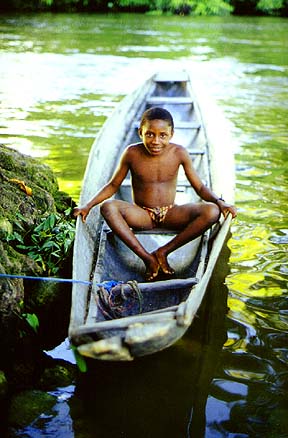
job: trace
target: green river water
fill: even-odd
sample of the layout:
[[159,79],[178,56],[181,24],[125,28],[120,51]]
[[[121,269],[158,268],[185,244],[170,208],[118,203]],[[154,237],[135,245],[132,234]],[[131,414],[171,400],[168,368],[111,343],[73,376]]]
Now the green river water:
[[[56,403],[52,415],[44,414],[24,429],[16,430],[10,436],[25,437],[93,438],[108,437],[162,438],[198,437],[215,438],[270,437],[287,437],[288,393],[287,343],[288,339],[287,258],[288,229],[286,216],[287,191],[288,49],[288,20],[278,18],[225,17],[221,18],[163,17],[136,15],[102,15],[45,14],[0,16],[0,141],[49,164],[57,174],[61,189],[67,191],[77,202],[90,147],[102,124],[122,98],[154,72],[175,66],[193,71],[194,75],[202,80],[230,121],[236,141],[236,202],[239,213],[232,227],[232,235],[228,243],[229,251],[223,253],[202,314],[192,331],[171,349],[128,365],[97,364],[96,369],[75,385],[65,388],[55,388]],[[227,298],[228,312],[225,316]]]

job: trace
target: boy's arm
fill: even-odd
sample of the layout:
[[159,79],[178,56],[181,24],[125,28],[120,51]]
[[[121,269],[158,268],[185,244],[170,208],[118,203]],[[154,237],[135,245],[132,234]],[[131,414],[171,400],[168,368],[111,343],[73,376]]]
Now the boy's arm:
[[93,207],[99,204],[112,196],[116,193],[127,174],[129,169],[129,165],[127,149],[122,156],[118,165],[110,181],[101,188],[92,199],[88,201],[86,205],[82,207],[78,207],[74,209],[73,214],[75,217],[81,215],[82,217],[82,221],[85,222],[88,214]]
[[183,155],[182,160],[182,164],[187,178],[191,185],[199,196],[205,201],[210,202],[217,204],[225,218],[229,212],[231,213],[233,218],[237,216],[237,211],[235,206],[228,204],[205,185],[193,167],[191,159],[187,151],[185,149],[181,151]]

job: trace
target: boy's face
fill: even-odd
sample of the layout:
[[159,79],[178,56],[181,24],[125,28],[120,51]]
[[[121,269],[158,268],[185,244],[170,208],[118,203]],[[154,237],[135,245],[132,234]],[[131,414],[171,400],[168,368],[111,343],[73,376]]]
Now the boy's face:
[[147,151],[150,155],[155,156],[162,154],[166,147],[169,143],[173,135],[173,131],[172,128],[166,120],[160,120],[156,119],[151,121],[147,120],[139,130],[139,134]]

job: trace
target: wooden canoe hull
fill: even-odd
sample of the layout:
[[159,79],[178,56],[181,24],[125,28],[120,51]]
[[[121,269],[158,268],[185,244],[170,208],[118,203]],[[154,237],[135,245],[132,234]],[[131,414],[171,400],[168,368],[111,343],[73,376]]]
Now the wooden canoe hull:
[[[104,360],[131,360],[135,357],[151,354],[168,347],[181,338],[191,324],[202,301],[216,262],[229,231],[231,215],[201,237],[179,249],[169,256],[169,261],[176,272],[176,279],[156,282],[159,286],[157,291],[151,286],[144,286],[144,266],[141,260],[122,243],[103,222],[97,207],[90,212],[85,225],[78,219],[73,261],[73,279],[92,280],[91,286],[84,284],[73,285],[69,338],[81,355]],[[199,84],[193,87],[186,72],[170,76],[156,75],[145,82],[140,88],[123,100],[105,124],[100,134],[92,146],[84,179],[80,203],[84,205],[109,180],[115,168],[123,148],[137,140],[137,123],[141,114],[147,107],[157,105],[167,108],[173,114],[175,125],[174,141],[182,144],[188,149],[196,169],[200,176],[213,191],[220,194],[229,202],[233,202],[234,182],[233,143],[227,123],[219,109],[205,93]],[[99,287],[103,282],[112,279],[126,283],[132,280],[141,285],[141,309],[136,306],[116,319],[108,320],[99,305]],[[148,250],[152,251],[172,237],[174,232],[156,230],[152,232],[135,233],[137,237]],[[178,179],[176,203],[200,201],[181,173]],[[123,184],[117,195],[120,199],[131,200],[131,184],[128,178]],[[187,283],[176,286],[178,280]]]

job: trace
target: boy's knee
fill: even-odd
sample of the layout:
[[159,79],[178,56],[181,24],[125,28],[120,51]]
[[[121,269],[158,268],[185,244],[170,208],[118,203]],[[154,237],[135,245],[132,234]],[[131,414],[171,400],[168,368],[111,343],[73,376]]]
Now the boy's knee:
[[209,204],[206,204],[207,209],[206,212],[208,221],[212,224],[216,223],[219,219],[220,215],[221,214],[220,209],[217,204],[211,203],[207,203]]
[[105,218],[109,216],[115,209],[113,203],[114,205],[114,201],[112,200],[107,200],[102,203],[100,207],[100,211],[103,217]]

